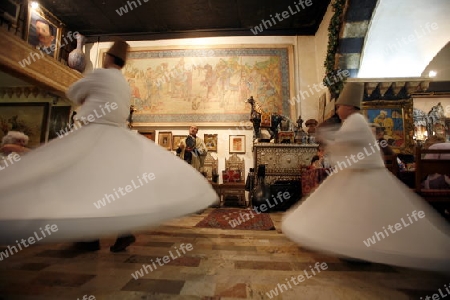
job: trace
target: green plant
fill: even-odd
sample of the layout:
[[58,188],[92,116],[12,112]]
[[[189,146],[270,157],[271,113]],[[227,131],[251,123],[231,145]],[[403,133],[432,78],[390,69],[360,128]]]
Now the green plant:
[[332,6],[334,13],[330,21],[328,29],[328,41],[327,52],[324,64],[325,68],[325,76],[323,80],[325,86],[327,86],[331,94],[331,97],[334,98],[338,96],[342,88],[344,83],[342,80],[329,85],[327,79],[335,78],[338,70],[335,67],[336,58],[336,54],[338,50],[339,42],[339,35],[342,23],[343,14],[346,0],[333,0]]

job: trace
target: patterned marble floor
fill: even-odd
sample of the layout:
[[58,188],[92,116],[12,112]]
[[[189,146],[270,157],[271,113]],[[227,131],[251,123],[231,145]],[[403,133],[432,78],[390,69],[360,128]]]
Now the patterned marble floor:
[[[193,227],[210,212],[211,208],[201,213],[171,221],[160,227],[137,233],[137,242],[121,253],[109,253],[109,247],[114,241],[114,237],[101,239],[102,249],[97,252],[81,252],[73,250],[72,244],[58,244],[31,246],[0,262],[0,299],[41,300],[89,299],[134,300],[156,299],[161,300],[195,300],[282,299],[286,300],[309,299],[339,299],[430,299],[435,294],[447,294],[444,284],[450,287],[450,278],[440,274],[398,268],[382,265],[349,265],[336,258],[304,250],[287,239],[279,230],[281,213],[270,214],[277,230],[266,231],[228,230]],[[324,262],[327,270],[320,269]],[[317,261],[317,268],[310,270]],[[184,242],[184,254],[181,246]]]

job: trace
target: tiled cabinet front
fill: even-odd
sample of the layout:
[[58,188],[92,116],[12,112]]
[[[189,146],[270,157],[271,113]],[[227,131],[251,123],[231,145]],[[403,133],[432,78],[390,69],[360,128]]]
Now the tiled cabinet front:
[[317,145],[280,144],[257,144],[253,146],[254,163],[255,173],[259,165],[266,165],[266,183],[270,184],[277,180],[300,180],[302,168],[309,166],[312,158],[317,152]]

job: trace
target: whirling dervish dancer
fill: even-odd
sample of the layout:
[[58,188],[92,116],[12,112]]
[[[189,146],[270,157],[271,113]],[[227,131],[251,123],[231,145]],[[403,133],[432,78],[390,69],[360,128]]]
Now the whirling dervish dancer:
[[343,123],[339,130],[322,132],[321,140],[325,140],[334,170],[322,184],[301,204],[287,212],[282,221],[283,233],[301,246],[339,256],[346,259],[353,259],[411,268],[450,272],[450,225],[424,200],[412,192],[385,168],[379,147],[366,119],[360,112],[364,88],[363,84],[350,82],[346,84],[337,102],[337,112]]
[[127,129],[126,121],[130,108],[130,88],[121,71],[125,63],[129,44],[118,39],[108,51],[104,61],[104,68],[95,70],[71,86],[66,95],[77,104],[82,104],[76,117],[82,126],[69,128],[65,134],[43,146],[31,151],[17,162],[0,171],[0,244],[17,243],[29,237],[35,237],[43,242],[68,241],[90,241],[109,234],[125,234],[136,228],[159,225],[164,221],[198,211],[214,203],[217,196],[205,178],[192,167],[146,138]]

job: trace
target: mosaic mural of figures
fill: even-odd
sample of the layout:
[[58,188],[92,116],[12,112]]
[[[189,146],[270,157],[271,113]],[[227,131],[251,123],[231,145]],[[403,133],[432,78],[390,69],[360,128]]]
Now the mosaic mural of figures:
[[287,48],[278,49],[246,49],[184,50],[132,51],[128,62],[124,69],[124,74],[130,84],[131,92],[131,104],[137,108],[135,115],[135,122],[152,122],[203,121],[206,116],[212,121],[222,122],[247,120],[249,107],[246,101],[252,94],[260,102],[265,111],[281,114],[289,115],[289,105],[283,105],[284,101],[288,104],[290,93],[289,57]]

